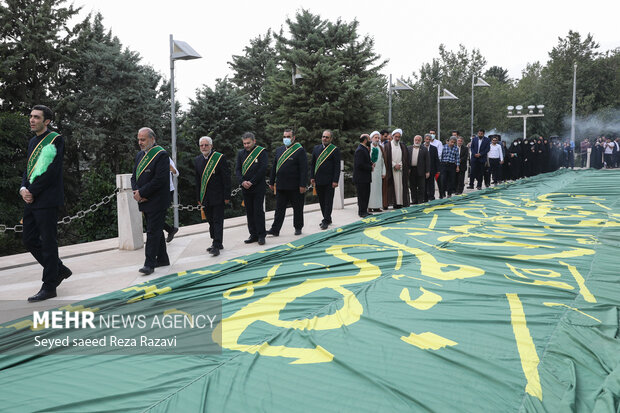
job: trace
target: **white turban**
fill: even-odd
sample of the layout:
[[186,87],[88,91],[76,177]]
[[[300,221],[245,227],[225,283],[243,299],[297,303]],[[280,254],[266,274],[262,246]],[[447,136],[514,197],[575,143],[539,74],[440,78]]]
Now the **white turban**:
[[380,132],[376,131],[373,131],[370,135],[370,139],[374,138],[373,137],[373,136],[378,135],[380,136],[381,135]]
[[399,133],[402,137],[403,133],[402,129],[398,128],[396,129],[392,132],[392,135],[395,135],[393,134]]

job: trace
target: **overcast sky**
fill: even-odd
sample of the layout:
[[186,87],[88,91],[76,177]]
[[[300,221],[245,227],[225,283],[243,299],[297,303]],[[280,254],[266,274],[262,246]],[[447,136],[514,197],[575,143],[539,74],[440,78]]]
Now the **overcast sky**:
[[216,79],[231,74],[228,64],[233,54],[241,54],[251,39],[263,34],[270,28],[278,31],[288,17],[293,18],[297,10],[304,8],[327,19],[359,20],[359,34],[372,36],[375,40],[375,52],[390,60],[382,73],[407,77],[438,55],[438,46],[442,43],[454,51],[462,43],[467,49],[478,48],[487,61],[487,67],[497,65],[508,69],[511,77],[518,78],[528,62],[548,61],[548,53],[569,30],[579,31],[583,36],[591,32],[603,51],[620,47],[620,32],[618,28],[620,1],[602,0],[576,1],[490,1],[438,0],[425,1],[375,0],[315,0],[302,2],[298,0],[266,0],[262,1],[214,0],[201,1],[181,0],[170,1],[152,0],[74,0],[74,5],[83,7],[81,16],[98,11],[104,16],[104,25],[120,39],[123,45],[141,54],[144,63],[150,64],[169,79],[169,34],[188,43],[204,58],[190,61],[179,61],[175,63],[177,97],[184,109],[197,88],[207,85],[213,87]]

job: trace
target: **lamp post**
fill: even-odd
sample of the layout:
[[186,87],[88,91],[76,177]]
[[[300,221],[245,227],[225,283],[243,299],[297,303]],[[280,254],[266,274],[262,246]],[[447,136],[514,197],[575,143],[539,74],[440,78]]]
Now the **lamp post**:
[[485,81],[481,78],[476,79],[478,80],[474,83],[475,76],[476,75],[472,74],[471,105],[471,132],[470,136],[474,136],[474,88],[477,87],[490,87],[490,85]]
[[[515,106],[507,106],[508,114],[507,118],[523,118],[523,140],[527,139],[526,131],[527,127],[527,119],[533,117],[544,117],[544,114],[542,112],[544,105],[528,105],[528,114],[522,114],[523,107],[524,106],[520,105]],[[517,115],[513,114],[513,110],[517,110]],[[534,113],[534,109],[538,109],[538,113]]]
[[[170,68],[171,112],[171,133],[172,159],[176,166],[177,159],[176,142],[176,122],[174,76],[174,60],[188,60],[201,58],[201,56],[190,46],[185,42],[174,40],[172,34],[170,34]],[[179,227],[178,200],[178,180],[176,176],[173,178],[175,190],[173,196],[174,226]]]
[[392,76],[390,73],[389,90],[388,97],[389,102],[388,123],[388,127],[392,127],[392,92],[395,90],[412,90],[414,89],[407,84],[401,79],[396,79],[396,84],[392,87]]
[[439,84],[438,83],[437,90],[437,118],[438,116],[437,123],[437,139],[440,139],[440,101],[443,100],[458,100],[458,97],[457,97],[445,88],[443,90],[443,95],[441,95],[441,88]]
[[575,129],[576,107],[576,75],[577,63],[574,63],[574,72],[573,85],[572,106],[571,129],[571,133],[570,137],[571,141],[571,146],[574,150],[575,146]]

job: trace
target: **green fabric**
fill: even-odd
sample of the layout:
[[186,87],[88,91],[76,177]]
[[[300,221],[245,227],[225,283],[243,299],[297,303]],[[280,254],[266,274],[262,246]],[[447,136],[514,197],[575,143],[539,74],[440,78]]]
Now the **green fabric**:
[[37,161],[33,169],[29,179],[31,183],[39,176],[46,172],[49,166],[53,161],[57,153],[57,149],[53,143],[50,143],[43,147],[40,153]]
[[372,163],[376,163],[378,159],[379,155],[379,148],[373,146],[371,150],[371,161]]
[[276,165],[276,173],[278,172],[283,163],[287,161],[297,150],[302,149],[303,149],[300,143],[294,143],[294,144],[287,148],[280,157]]
[[164,149],[160,146],[156,145],[151,148],[142,158],[138,164],[136,170],[136,180],[140,178],[141,173],[147,168],[150,163],[160,152],[164,152]]
[[315,166],[314,173],[315,173],[315,175],[319,168],[324,162],[337,148],[334,144],[329,144],[328,146],[324,148],[317,159]]
[[214,152],[210,157],[203,171],[201,178],[200,202],[203,202],[206,192],[208,183],[216,168],[223,154],[218,152]]
[[[422,411],[445,412],[617,412],[620,404],[620,338],[618,329],[620,221],[620,170],[581,170],[555,172],[476,192],[385,213],[234,260],[191,271],[173,274],[97,298],[102,313],[117,307],[120,299],[128,315],[132,310],[131,300],[191,299],[223,300],[222,355],[186,356],[0,356],[0,405],[3,411],[17,412],[38,410],[72,412],[98,411],[205,412],[311,412],[328,411],[401,412]],[[0,328],[0,351],[38,333],[15,321]]]
[[27,174],[31,183],[34,179],[30,177],[34,171],[37,164],[42,151],[45,147],[53,143],[55,139],[59,134],[55,132],[50,131],[47,135],[43,137],[39,143],[33,150],[28,160],[27,165]]
[[242,165],[242,176],[244,176],[248,170],[261,153],[264,151],[264,148],[260,146],[255,146],[255,147],[251,153],[247,156]]

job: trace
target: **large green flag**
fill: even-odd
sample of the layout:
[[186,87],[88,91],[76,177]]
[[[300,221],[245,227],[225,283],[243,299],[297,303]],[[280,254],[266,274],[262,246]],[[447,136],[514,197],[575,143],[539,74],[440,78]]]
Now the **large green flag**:
[[[0,333],[0,405],[3,411],[56,411],[245,412],[254,411],[287,412],[344,411],[361,412],[516,412],[617,411],[620,401],[620,367],[618,254],[620,241],[620,171],[579,170],[546,174],[477,192],[392,211],[247,256],[198,269],[176,273],[71,306],[75,311],[90,308],[97,314],[137,314],[145,304],[190,301],[221,301],[223,321],[218,320],[211,336],[221,347],[221,353],[152,355],[105,352],[82,355],[51,353],[43,348],[28,355],[10,355],[11,350],[28,346],[36,338],[53,338],[57,332],[33,327],[32,316],[2,324]],[[87,337],[83,330],[70,331],[71,337]],[[87,333],[92,339],[111,330]]]

